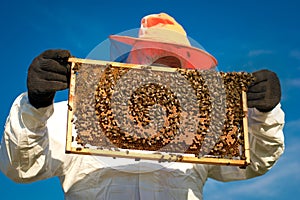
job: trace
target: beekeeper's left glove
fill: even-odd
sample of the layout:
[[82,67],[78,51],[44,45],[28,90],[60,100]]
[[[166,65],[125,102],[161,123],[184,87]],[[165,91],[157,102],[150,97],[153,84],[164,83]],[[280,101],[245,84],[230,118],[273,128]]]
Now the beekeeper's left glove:
[[260,70],[253,73],[255,80],[252,84],[248,89],[247,95],[248,103],[248,107],[254,107],[258,109],[259,111],[264,112],[268,112],[272,110],[280,101],[281,97],[281,89],[280,82],[277,76],[274,72],[267,70]]

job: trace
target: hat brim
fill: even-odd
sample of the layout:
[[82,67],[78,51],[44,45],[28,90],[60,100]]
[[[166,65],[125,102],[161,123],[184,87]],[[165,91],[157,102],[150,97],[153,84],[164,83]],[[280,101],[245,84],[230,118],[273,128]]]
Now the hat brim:
[[203,50],[195,47],[165,42],[160,42],[147,39],[130,37],[129,36],[111,35],[108,37],[111,39],[134,47],[137,43],[142,43],[146,45],[144,46],[151,47],[162,46],[167,47],[168,51],[172,52],[179,55],[179,57],[183,58],[188,61],[192,64],[194,69],[199,69],[201,70],[206,69],[210,69],[216,67],[218,63],[215,57]]

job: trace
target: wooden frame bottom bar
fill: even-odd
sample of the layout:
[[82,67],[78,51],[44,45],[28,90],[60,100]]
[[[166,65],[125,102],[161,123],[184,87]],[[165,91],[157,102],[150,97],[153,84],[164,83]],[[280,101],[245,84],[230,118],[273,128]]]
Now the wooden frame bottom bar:
[[66,153],[75,153],[89,155],[95,155],[111,157],[116,158],[125,158],[134,159],[138,161],[142,159],[149,160],[156,160],[159,162],[181,162],[185,163],[206,164],[217,164],[221,165],[242,166],[247,166],[249,163],[245,160],[237,160],[220,158],[208,157],[204,157],[200,158],[189,156],[181,156],[173,154],[162,154],[158,153],[146,154],[134,152],[128,152],[105,150],[91,149],[87,149],[75,148],[73,147],[66,151]]

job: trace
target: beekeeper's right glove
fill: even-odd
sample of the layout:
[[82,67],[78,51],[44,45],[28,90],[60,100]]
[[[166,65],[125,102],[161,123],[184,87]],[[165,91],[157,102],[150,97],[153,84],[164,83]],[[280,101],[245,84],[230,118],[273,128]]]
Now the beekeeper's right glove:
[[43,52],[33,60],[28,70],[27,82],[28,96],[30,104],[34,106],[35,108],[46,107],[52,104],[56,91],[61,90],[68,88],[69,84],[69,78],[70,66],[68,62],[68,59],[71,55],[69,51],[65,50],[52,50],[52,49]]

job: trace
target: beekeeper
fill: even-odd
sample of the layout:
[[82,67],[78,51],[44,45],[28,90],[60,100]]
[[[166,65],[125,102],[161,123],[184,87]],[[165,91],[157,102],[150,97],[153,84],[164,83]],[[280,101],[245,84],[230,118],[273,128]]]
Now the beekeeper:
[[[0,149],[0,169],[8,177],[17,183],[27,183],[57,176],[59,177],[66,199],[132,199],[202,199],[203,184],[210,178],[221,181],[231,181],[247,179],[263,175],[272,167],[282,154],[284,150],[284,136],[282,131],[284,124],[284,114],[280,105],[281,91],[279,79],[275,73],[268,70],[262,70],[254,72],[255,80],[247,92],[249,112],[249,130],[251,157],[251,164],[244,169],[232,166],[209,165],[173,162],[166,165],[160,165],[154,162],[131,161],[130,159],[111,159],[118,164],[110,165],[108,158],[90,155],[65,154],[66,129],[67,117],[67,101],[55,103],[53,101],[56,91],[67,89],[70,67],[67,61],[70,56],[70,52],[66,50],[47,50],[35,58],[29,67],[27,82],[27,91],[16,98],[7,119]],[[115,35],[109,36],[112,40],[132,46],[132,50],[127,58],[127,62],[145,64],[159,64],[172,67],[181,67],[195,69],[210,69],[218,66],[215,58],[203,49],[194,47],[190,43],[183,27],[170,16],[164,13],[147,15],[141,21],[141,26],[138,38]]]

